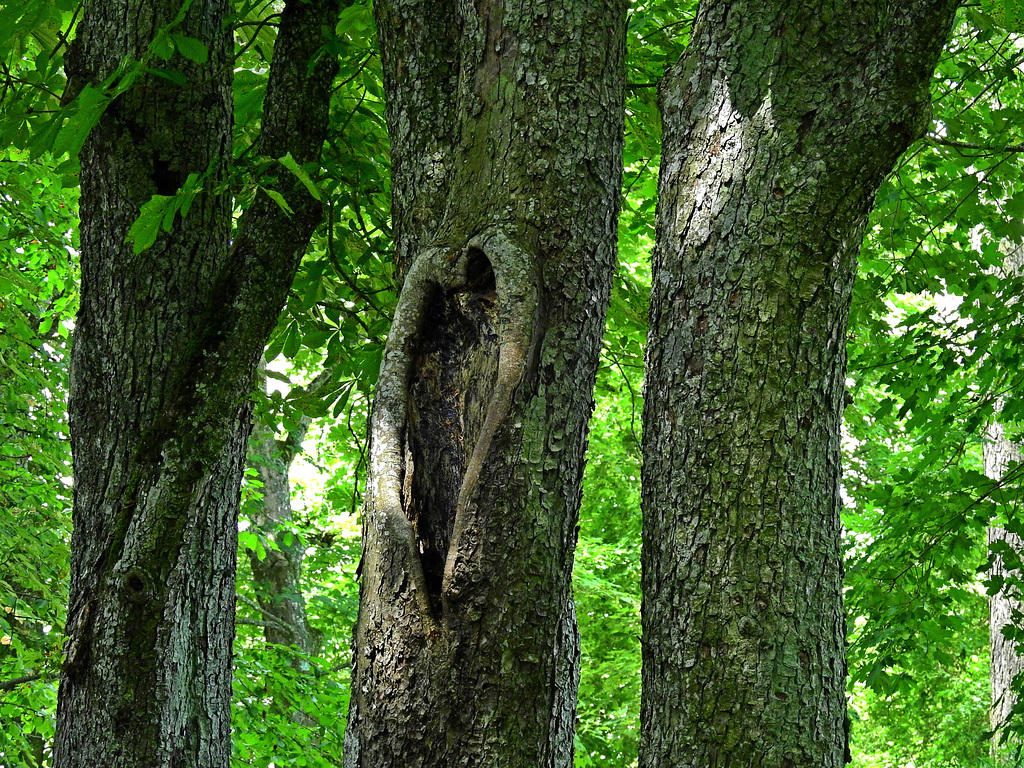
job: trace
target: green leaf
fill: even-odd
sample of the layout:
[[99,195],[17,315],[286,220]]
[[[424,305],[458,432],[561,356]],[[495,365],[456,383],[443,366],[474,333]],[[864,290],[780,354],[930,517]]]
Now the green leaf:
[[158,58],[168,60],[173,57],[174,49],[174,45],[168,34],[162,28],[156,36],[150,45],[149,49],[152,54]]
[[288,329],[285,335],[283,350],[284,356],[292,360],[299,351],[301,344],[301,338],[296,325],[292,324]]
[[172,33],[170,36],[179,52],[184,57],[198,64],[205,64],[208,58],[208,48],[203,42],[195,38]]
[[150,68],[148,72],[157,77],[167,80],[177,87],[182,88],[187,87],[189,82],[186,76],[179,71],[175,70],[160,68]]
[[318,201],[323,200],[320,192],[305,171],[299,166],[290,153],[288,153],[277,160],[299,179],[313,198]]
[[[59,156],[64,154],[77,155],[89,134],[110,102],[110,97],[103,91],[88,84],[72,104],[68,105],[62,113],[66,117],[53,140],[52,151],[54,155]],[[58,123],[62,122],[58,116]]]
[[167,209],[176,198],[172,196],[153,195],[141,208],[139,218],[134,222],[129,230],[127,239],[132,245],[134,254],[139,254],[151,247],[155,242]]
[[294,212],[288,204],[284,197],[276,191],[262,186],[259,188],[275,201],[278,205],[287,215],[291,216]]

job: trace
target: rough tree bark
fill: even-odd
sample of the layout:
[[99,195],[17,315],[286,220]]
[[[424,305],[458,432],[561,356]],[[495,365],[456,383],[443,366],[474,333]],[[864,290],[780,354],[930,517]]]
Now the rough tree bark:
[[[190,81],[184,89],[149,73],[109,104],[81,152],[81,303],[74,333],[69,411],[75,467],[71,577],[65,662],[61,678],[54,765],[105,768],[225,768],[228,764],[237,511],[255,369],[309,237],[320,218],[320,205],[285,171],[275,184],[294,212],[290,217],[265,195],[253,202],[231,234],[231,198],[223,189],[231,153],[233,47],[227,0],[98,0],[88,3],[68,58],[69,99],[86,84],[99,84],[125,61],[142,61],[158,29],[202,41],[209,57],[200,64],[177,55],[160,66],[180,70]],[[326,128],[329,90],[335,64],[322,49],[337,17],[337,0],[288,1],[281,19],[256,153],[276,158],[290,152],[298,163],[317,162]],[[203,175],[203,188],[186,215],[142,254],[135,255],[125,236],[151,194],[174,195],[191,172]]]
[[844,762],[845,676],[839,509],[840,423],[844,394],[846,328],[857,255],[874,192],[897,158],[928,125],[930,76],[951,26],[956,0],[840,3],[708,0],[699,7],[688,51],[661,84],[663,148],[647,366],[643,485],[643,677],[640,766],[799,766],[835,768]]
[[579,650],[570,580],[586,428],[614,259],[621,162],[625,6],[620,0],[521,3],[384,0],[376,4],[393,152],[393,214],[399,271],[404,281],[377,388],[371,429],[372,449],[366,496],[360,613],[354,636],[354,670],[345,759],[348,767],[570,766]]

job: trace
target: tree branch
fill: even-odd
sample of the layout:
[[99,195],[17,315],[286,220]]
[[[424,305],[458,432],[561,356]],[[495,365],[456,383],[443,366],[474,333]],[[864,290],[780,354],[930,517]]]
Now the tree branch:
[[957,149],[980,151],[991,153],[1013,153],[1024,152],[1024,143],[1004,146],[994,146],[958,141],[939,136],[935,134],[929,133],[925,138],[931,143],[935,145],[945,146]]
[[277,627],[289,633],[294,637],[300,637],[299,629],[289,622],[265,608],[256,602],[240,594],[236,594],[236,598],[271,620],[268,622],[263,622],[251,619],[236,619],[236,623],[266,627],[272,625]]
[[12,690],[21,685],[39,680],[47,681],[56,677],[56,672],[46,672],[44,673],[36,673],[15,678],[5,681],[0,681],[0,691],[7,691]]

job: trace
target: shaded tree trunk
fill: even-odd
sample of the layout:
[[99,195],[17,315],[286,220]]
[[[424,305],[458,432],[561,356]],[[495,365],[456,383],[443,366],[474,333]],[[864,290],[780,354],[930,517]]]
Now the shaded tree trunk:
[[[88,3],[68,60],[69,96],[112,75],[123,60],[139,61],[160,29],[203,43],[208,57],[201,64],[176,55],[163,65],[184,73],[190,84],[182,89],[150,72],[110,103],[81,151],[81,303],[74,333],[69,411],[75,468],[71,578],[65,664],[60,680],[55,766],[225,768],[230,760],[231,651],[239,489],[250,422],[249,399],[257,363],[307,241],[320,217],[320,206],[289,173],[266,184],[284,196],[294,213],[289,217],[266,195],[252,202],[232,235],[230,197],[222,191],[231,155],[233,47],[226,0],[97,1]],[[337,1],[293,2],[284,5],[256,153],[276,158],[290,152],[298,163],[317,162],[324,135],[333,60],[321,50],[337,16]],[[142,254],[134,254],[125,236],[151,194],[174,195],[192,172],[201,176],[203,188],[187,213]]]
[[364,550],[345,765],[378,768],[394,766],[570,766],[579,650],[570,580],[586,429],[614,260],[621,163],[625,5],[617,0],[517,4],[384,0],[376,4],[393,152],[393,213],[398,267],[404,281],[375,396],[364,524]]
[[278,441],[270,429],[258,424],[253,429],[254,439],[249,457],[263,485],[259,511],[251,519],[252,525],[275,544],[278,549],[268,548],[262,561],[254,551],[248,552],[258,604],[269,620],[263,631],[268,643],[287,646],[294,645],[307,654],[315,654],[320,644],[307,620],[305,602],[301,587],[301,574],[304,549],[300,537],[286,534],[292,521],[291,492],[289,469],[296,454],[291,446]]
[[840,424],[844,395],[846,328],[857,255],[874,193],[899,156],[928,127],[930,78],[958,5],[951,0],[913,0],[903,3],[701,2],[688,51],[662,82],[663,147],[647,365],[643,483],[643,677],[640,766],[798,766],[835,768],[844,762],[845,675],[840,528]]

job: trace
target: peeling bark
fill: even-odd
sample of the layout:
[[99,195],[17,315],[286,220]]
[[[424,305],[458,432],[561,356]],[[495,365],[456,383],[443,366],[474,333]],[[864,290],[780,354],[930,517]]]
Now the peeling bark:
[[663,148],[647,359],[643,477],[643,680],[640,757],[641,768],[680,766],[772,766],[836,768],[844,763],[845,676],[839,481],[847,319],[857,256],[873,194],[898,157],[929,123],[929,81],[958,5],[951,0],[913,0],[901,3],[712,2],[700,4],[688,52],[662,82]]
[[565,766],[571,764],[579,649],[570,583],[586,428],[613,265],[621,165],[624,5],[617,0],[519,4],[385,0],[376,4],[393,152],[394,223],[398,270],[404,281],[375,396],[364,524],[364,552],[345,766]]
[[[81,151],[81,301],[74,334],[69,412],[75,471],[70,599],[54,755],[54,766],[110,768],[226,768],[230,757],[231,652],[238,503],[255,369],[307,242],[320,217],[320,205],[292,178],[275,185],[295,213],[290,219],[269,199],[255,201],[231,235],[231,198],[222,191],[231,154],[233,45],[225,0],[193,0],[173,32],[200,40],[209,52],[202,65],[175,55],[167,64],[190,79],[185,89],[148,74],[110,104]],[[258,153],[276,158],[290,152],[297,162],[317,161],[324,135],[334,62],[320,51],[337,15],[337,1],[286,2],[272,64]],[[88,2],[68,59],[69,82],[99,84],[125,60],[140,60],[157,31],[170,25],[183,9],[180,0]],[[142,254],[134,254],[125,235],[153,193],[172,194],[191,172],[203,176],[203,188],[188,212]]]

